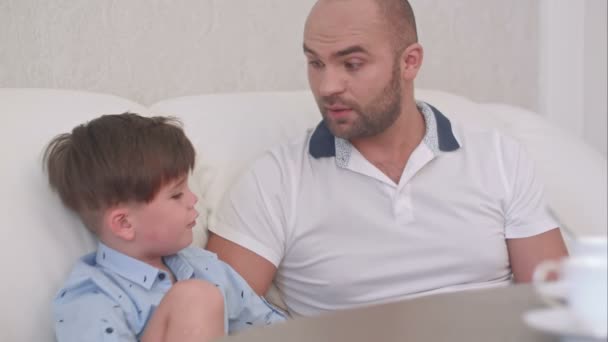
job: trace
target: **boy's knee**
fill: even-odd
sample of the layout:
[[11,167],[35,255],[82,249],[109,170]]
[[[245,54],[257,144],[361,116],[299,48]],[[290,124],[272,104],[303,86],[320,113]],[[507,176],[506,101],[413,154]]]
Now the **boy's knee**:
[[187,303],[196,303],[203,304],[208,307],[211,308],[223,309],[224,305],[224,300],[223,295],[219,288],[215,284],[205,281],[192,279],[194,280],[187,280],[176,282],[167,295],[178,298],[178,300]]

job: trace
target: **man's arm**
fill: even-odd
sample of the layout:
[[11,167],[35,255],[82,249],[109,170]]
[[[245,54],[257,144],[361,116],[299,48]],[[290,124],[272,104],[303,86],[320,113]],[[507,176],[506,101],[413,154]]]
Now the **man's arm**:
[[558,260],[568,255],[566,247],[559,228],[555,228],[538,235],[524,238],[508,239],[507,245],[511,267],[514,277],[514,281],[518,283],[531,282],[533,273],[537,265],[546,260]]
[[214,233],[211,232],[207,244],[206,249],[217,254],[220,259],[228,264],[238,272],[248,283],[257,294],[262,296],[266,294],[272,283],[276,272],[276,268],[271,262],[251,251]]

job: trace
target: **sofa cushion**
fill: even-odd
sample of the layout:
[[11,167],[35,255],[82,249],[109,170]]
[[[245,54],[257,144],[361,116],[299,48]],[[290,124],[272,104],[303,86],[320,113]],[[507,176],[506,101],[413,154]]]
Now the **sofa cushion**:
[[2,161],[0,172],[3,194],[0,198],[0,206],[3,210],[0,230],[3,240],[0,268],[3,272],[1,295],[3,307],[8,309],[0,310],[0,341],[54,341],[51,318],[51,300],[77,258],[94,248],[93,239],[76,217],[64,209],[57,196],[49,190],[42,166],[41,156],[46,143],[57,134],[68,131],[77,124],[105,113],[118,113],[128,111],[145,112],[144,108],[132,102],[113,96],[71,91],[32,89],[0,89],[0,113],[3,121],[0,127],[0,154]]

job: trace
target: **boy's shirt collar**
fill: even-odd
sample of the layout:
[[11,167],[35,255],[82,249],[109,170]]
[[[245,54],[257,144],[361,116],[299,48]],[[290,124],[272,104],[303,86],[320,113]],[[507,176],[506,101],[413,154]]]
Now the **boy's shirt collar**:
[[[146,289],[150,290],[159,277],[160,274],[164,274],[165,272],[148,264],[127,255],[109,247],[101,242],[98,242],[98,246],[95,260],[97,264]],[[168,256],[163,258],[164,262],[178,280],[191,279],[194,274],[194,269],[179,254]]]

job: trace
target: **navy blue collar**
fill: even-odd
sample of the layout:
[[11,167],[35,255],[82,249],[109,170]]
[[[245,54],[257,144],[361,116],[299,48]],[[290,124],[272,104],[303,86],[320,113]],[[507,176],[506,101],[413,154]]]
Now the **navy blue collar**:
[[[336,150],[335,137],[328,128],[323,120],[317,126],[311,137],[309,147],[309,152],[314,158],[335,157],[336,155]],[[460,148],[460,145],[453,132],[451,123],[448,118],[432,105],[426,104],[433,112],[436,123],[437,137],[439,150],[443,152],[451,152]]]

